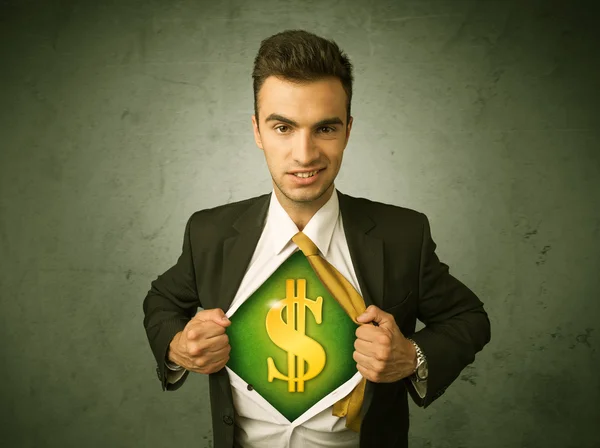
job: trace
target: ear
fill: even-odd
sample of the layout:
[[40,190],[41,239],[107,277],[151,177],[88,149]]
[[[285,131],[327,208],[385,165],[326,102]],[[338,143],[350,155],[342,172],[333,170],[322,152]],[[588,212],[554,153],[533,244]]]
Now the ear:
[[262,151],[263,148],[262,141],[254,113],[251,117],[253,126],[254,136],[256,144]]
[[346,135],[344,147],[345,148],[348,142],[352,126],[353,121],[353,117],[351,116],[349,119],[347,126],[346,133]]

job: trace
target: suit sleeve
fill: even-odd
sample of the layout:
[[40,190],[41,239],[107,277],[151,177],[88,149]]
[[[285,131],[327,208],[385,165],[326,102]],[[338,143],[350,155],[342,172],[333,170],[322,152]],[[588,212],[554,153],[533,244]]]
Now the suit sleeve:
[[182,378],[174,384],[168,383],[165,361],[170,342],[177,333],[183,330],[187,323],[196,313],[197,309],[200,305],[196,285],[191,244],[191,225],[194,214],[186,222],[183,240],[182,251],[175,265],[170,268],[151,282],[151,287],[143,301],[144,325],[150,346],[157,364],[156,371],[163,390],[176,390],[183,384],[189,372],[185,372]]
[[410,336],[421,348],[427,358],[429,375],[428,375],[426,396],[422,399],[412,387],[407,388],[418,407],[426,407],[442,395],[450,384],[455,380],[463,369],[474,361],[476,355],[491,339],[491,325],[482,303],[470,289],[450,274],[448,265],[440,261],[435,253],[436,245],[432,238],[428,218],[423,213],[423,235],[419,279],[419,292],[417,318],[425,324],[424,328]]

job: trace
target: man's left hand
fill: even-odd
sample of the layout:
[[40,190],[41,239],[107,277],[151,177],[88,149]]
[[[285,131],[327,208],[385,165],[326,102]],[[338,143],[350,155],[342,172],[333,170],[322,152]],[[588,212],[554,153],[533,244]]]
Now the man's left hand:
[[[357,317],[358,322],[362,323],[356,331],[357,338],[354,345],[355,349],[353,358],[357,363],[357,369],[365,378],[373,382],[386,383],[396,381],[409,376],[415,371],[417,358],[415,347],[402,333],[396,323],[393,315],[385,312],[374,305],[370,305],[363,314]],[[374,321],[377,325],[368,324]]]

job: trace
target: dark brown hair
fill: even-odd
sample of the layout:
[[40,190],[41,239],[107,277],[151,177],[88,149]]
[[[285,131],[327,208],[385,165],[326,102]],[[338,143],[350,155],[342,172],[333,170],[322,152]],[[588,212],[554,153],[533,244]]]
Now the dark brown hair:
[[254,110],[258,126],[259,119],[257,101],[259,91],[266,79],[270,76],[275,76],[289,81],[301,83],[315,81],[330,77],[338,77],[347,95],[347,109],[346,126],[350,120],[353,77],[353,67],[348,58],[333,40],[329,40],[303,30],[286,30],[263,40],[255,59],[253,72]]

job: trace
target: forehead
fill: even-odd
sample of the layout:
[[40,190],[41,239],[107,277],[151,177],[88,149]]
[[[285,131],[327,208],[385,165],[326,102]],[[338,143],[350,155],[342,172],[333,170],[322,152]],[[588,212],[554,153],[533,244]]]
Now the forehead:
[[275,113],[296,119],[301,123],[305,120],[309,121],[321,118],[322,115],[333,116],[338,115],[345,123],[346,95],[340,80],[336,78],[327,78],[316,81],[297,83],[270,75],[265,81],[259,92],[258,100],[259,104],[261,122],[271,113]]

